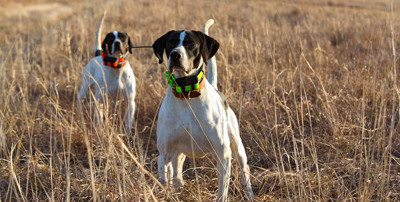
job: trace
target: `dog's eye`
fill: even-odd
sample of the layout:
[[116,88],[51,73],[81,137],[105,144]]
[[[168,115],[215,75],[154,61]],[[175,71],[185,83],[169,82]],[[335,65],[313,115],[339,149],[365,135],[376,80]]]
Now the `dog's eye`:
[[167,45],[167,47],[172,47],[176,45],[176,42],[174,41],[169,41]]
[[184,46],[191,47],[189,48],[194,47],[195,43],[192,41],[186,41],[185,43],[184,41]]

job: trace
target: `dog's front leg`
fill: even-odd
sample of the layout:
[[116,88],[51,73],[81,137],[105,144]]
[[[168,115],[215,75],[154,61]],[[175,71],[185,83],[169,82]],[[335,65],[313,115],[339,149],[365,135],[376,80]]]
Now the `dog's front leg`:
[[171,164],[171,159],[166,157],[168,157],[169,156],[165,153],[160,153],[160,155],[158,157],[158,173],[160,182],[165,185],[171,183],[171,180],[170,180],[173,174],[173,170]]
[[87,81],[84,81],[82,78],[82,83],[79,90],[77,97],[80,102],[84,97],[86,97],[88,89],[89,89],[89,85]]
[[125,81],[126,83],[126,88],[124,94],[125,94],[125,98],[127,101],[127,106],[125,114],[125,126],[126,134],[129,135],[130,135],[135,112],[135,102],[136,88],[135,90],[136,85],[133,73],[133,71],[130,76],[127,77]]
[[78,97],[77,95],[79,101],[86,97],[91,84],[92,83],[90,77],[89,79],[89,75],[88,77],[85,72],[84,72],[82,76],[82,81],[80,82],[82,82],[78,93]]
[[217,202],[223,202],[227,201],[230,180],[231,166],[231,150],[229,146],[228,144],[228,146],[224,146],[224,150],[217,154],[218,168],[218,195]]
[[91,68],[91,64],[89,62],[84,68],[82,72],[81,81],[81,85],[78,94],[78,99],[81,100],[87,96],[88,91],[90,87],[93,83],[93,76],[92,78],[93,73],[91,70],[94,68]]
[[95,121],[98,127],[99,126],[103,126],[104,114],[104,91],[103,93],[100,89],[96,89],[95,97],[94,110]]
[[183,168],[183,164],[185,160],[186,156],[182,153],[178,154],[175,154],[173,157],[171,162],[173,171],[173,183],[174,187],[182,187],[184,184],[182,173]]
[[135,103],[133,98],[129,98],[128,100],[126,113],[125,114],[125,129],[127,134],[129,135],[131,133],[131,129],[134,118],[135,108]]

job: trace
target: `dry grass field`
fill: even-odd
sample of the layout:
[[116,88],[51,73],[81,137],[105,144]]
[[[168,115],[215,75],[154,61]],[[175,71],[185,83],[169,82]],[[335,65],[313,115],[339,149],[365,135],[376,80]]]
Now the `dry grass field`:
[[[214,201],[217,193],[217,171],[211,158],[187,159],[184,166],[185,188],[174,189],[160,185],[157,179],[157,154],[155,131],[158,109],[167,87],[164,77],[165,65],[159,65],[151,49],[135,49],[129,60],[136,76],[137,88],[135,123],[132,136],[121,135],[123,124],[120,113],[110,112],[102,126],[95,125],[90,115],[91,100],[85,102],[83,113],[77,109],[76,95],[82,69],[92,55],[96,28],[103,11],[107,9],[104,31],[119,30],[127,31],[136,45],[151,45],[155,39],[171,29],[191,29],[200,30],[207,19],[214,18],[216,22],[209,34],[220,42],[221,47],[216,56],[219,69],[219,85],[239,119],[241,134],[249,160],[254,191],[258,201],[400,201],[400,134],[399,117],[400,93],[399,89],[400,15],[400,1],[340,0],[216,0],[187,1],[181,0],[135,1],[17,0],[12,2],[0,0],[0,151],[0,201],[63,201]],[[234,159],[229,194],[230,201],[247,200],[238,178],[239,167]]]

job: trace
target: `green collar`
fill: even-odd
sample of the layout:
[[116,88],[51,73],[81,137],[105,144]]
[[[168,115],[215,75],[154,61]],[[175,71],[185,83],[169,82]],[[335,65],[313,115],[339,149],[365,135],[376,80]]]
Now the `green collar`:
[[176,93],[184,93],[184,94],[188,93],[192,91],[197,91],[201,90],[202,85],[201,85],[204,79],[204,73],[203,66],[201,66],[200,69],[196,75],[185,77],[178,78],[176,79],[174,74],[172,74],[168,71],[165,72],[166,80],[167,78],[168,83],[171,87]]

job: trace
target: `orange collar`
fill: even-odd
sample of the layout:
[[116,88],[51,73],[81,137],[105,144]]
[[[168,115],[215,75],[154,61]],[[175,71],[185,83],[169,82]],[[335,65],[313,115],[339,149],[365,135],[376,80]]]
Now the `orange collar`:
[[103,60],[103,65],[108,66],[112,68],[121,68],[125,66],[127,62],[125,57],[114,58],[112,57],[108,57],[106,52],[103,51],[101,54],[101,56]]

